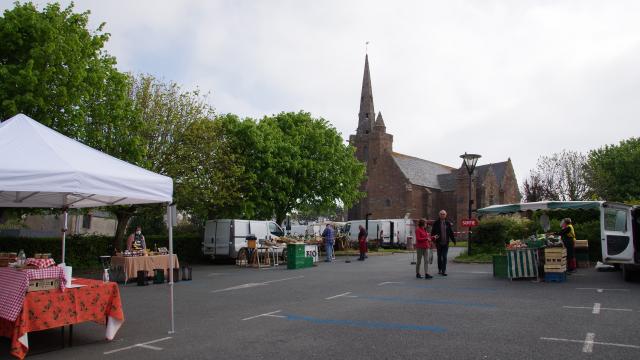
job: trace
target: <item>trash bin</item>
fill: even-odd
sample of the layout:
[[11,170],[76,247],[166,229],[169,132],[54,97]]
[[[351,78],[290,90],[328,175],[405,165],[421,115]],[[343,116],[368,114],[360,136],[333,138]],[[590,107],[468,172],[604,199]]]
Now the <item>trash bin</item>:
[[245,239],[247,243],[247,247],[251,249],[255,249],[257,246],[257,237],[253,234],[248,234],[245,238]]
[[154,269],[154,276],[153,283],[156,284],[163,284],[165,281],[165,270],[163,269],[156,269],[158,268]]
[[297,269],[301,268],[306,267],[305,256],[305,243],[298,244],[297,242],[292,244],[287,244],[287,269]]
[[145,286],[149,284],[148,281],[148,271],[146,270],[140,270],[138,271],[137,272],[137,285],[140,286]]
[[503,278],[507,278],[508,276],[507,268],[508,268],[507,256],[505,255],[494,255],[493,258],[493,275],[494,277]]

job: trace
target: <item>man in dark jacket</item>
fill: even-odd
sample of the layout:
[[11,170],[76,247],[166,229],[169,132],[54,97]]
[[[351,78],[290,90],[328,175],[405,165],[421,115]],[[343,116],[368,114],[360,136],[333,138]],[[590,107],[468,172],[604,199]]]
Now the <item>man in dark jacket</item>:
[[455,245],[456,242],[453,230],[453,224],[447,220],[447,213],[444,209],[439,212],[439,219],[433,223],[431,233],[432,237],[436,238],[437,259],[439,274],[443,276],[447,276],[446,272],[447,256],[450,240]]

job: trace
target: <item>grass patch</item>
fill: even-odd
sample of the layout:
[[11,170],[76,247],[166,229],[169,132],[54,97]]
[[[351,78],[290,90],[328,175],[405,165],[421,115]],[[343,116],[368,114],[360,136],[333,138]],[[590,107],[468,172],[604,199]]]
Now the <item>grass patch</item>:
[[492,253],[473,253],[472,255],[468,255],[466,251],[464,251],[454,259],[455,262],[464,263],[492,263],[493,259],[493,255],[497,255]]
[[455,245],[451,246],[454,247],[461,247],[466,248],[467,246],[467,241],[457,241]]

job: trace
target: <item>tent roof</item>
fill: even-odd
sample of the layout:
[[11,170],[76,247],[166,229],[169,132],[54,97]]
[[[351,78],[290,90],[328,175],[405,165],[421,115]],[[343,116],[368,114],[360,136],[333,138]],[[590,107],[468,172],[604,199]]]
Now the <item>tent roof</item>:
[[15,207],[76,208],[148,203],[172,202],[173,183],[171,178],[154,173],[108,155],[67,137],[43,125],[23,114],[18,114],[0,124],[0,207]]
[[512,204],[494,205],[476,210],[479,215],[511,213],[530,210],[534,211],[539,210],[551,210],[574,209],[598,209],[603,202],[601,201],[541,201],[543,202],[520,203]]

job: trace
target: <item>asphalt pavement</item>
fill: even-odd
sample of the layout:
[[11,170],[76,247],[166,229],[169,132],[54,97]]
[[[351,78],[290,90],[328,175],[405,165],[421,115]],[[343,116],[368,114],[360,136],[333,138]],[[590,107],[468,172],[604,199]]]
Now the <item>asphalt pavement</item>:
[[[598,272],[593,269],[581,269],[562,284],[493,278],[491,265],[448,263],[448,277],[438,276],[435,264],[429,267],[434,279],[416,279],[411,253],[382,256],[371,256],[364,262],[339,258],[333,263],[319,263],[313,268],[287,271],[286,266],[266,269],[241,268],[231,265],[205,265],[194,267],[192,281],[175,283],[175,333],[170,334],[168,287],[164,285],[137,286],[131,283],[120,288],[126,320],[113,342],[104,341],[104,327],[90,323],[74,326],[74,347],[58,349],[60,332],[54,330],[29,334],[31,349],[29,357],[47,359],[225,359],[420,359],[639,359],[640,283],[626,283],[619,272]],[[0,358],[9,358],[9,339],[0,339]],[[458,249],[452,248],[450,256],[454,257]]]

